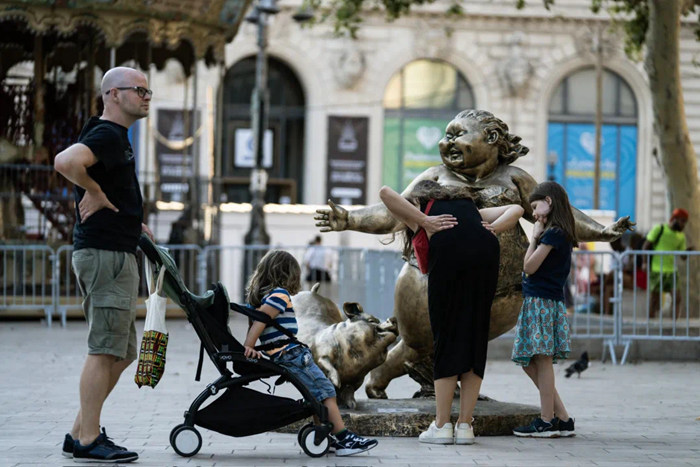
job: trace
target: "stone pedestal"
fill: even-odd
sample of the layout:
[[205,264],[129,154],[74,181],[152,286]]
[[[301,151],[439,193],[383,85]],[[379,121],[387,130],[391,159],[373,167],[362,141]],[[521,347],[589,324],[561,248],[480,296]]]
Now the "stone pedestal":
[[[356,410],[340,409],[347,428],[364,436],[389,436],[416,437],[429,426],[435,417],[435,399],[370,399],[368,400],[358,400]],[[486,398],[478,401],[474,414],[474,429],[477,436],[511,435],[514,427],[527,424],[541,412],[538,407],[520,404],[501,402]],[[310,419],[279,429],[283,432],[294,433]],[[459,400],[455,399],[452,409],[452,422],[456,422],[459,409]]]

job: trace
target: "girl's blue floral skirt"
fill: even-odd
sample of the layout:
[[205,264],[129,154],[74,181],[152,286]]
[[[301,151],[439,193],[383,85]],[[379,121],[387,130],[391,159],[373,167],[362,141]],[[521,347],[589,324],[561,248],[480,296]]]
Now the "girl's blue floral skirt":
[[517,322],[515,340],[511,359],[520,366],[528,366],[533,356],[538,355],[552,356],[554,363],[567,358],[570,351],[569,326],[565,306],[562,301],[532,297],[525,297]]

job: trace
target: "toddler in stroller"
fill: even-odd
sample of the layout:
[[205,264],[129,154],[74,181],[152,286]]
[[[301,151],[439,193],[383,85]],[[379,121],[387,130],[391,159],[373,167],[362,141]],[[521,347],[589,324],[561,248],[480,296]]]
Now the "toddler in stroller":
[[[202,439],[195,425],[236,437],[247,436],[273,430],[311,416],[315,421],[302,426],[298,434],[298,442],[306,454],[312,457],[324,456],[333,447],[337,456],[346,456],[369,450],[378,445],[376,440],[360,437],[345,428],[336,402],[334,387],[314,362],[309,349],[295,338],[297,326],[289,295],[300,290],[301,268],[293,256],[281,250],[272,250],[263,257],[251,277],[247,291],[248,307],[230,303],[224,287],[219,283],[200,297],[187,290],[172,259],[166,250],[153,244],[147,236],[141,236],[140,245],[146,256],[158,267],[166,267],[163,289],[171,299],[182,307],[202,343],[196,380],[200,375],[204,350],[222,375],[197,396],[184,415],[185,421],[171,431],[170,442],[175,452],[186,457],[195,455],[202,447]],[[298,400],[263,393],[243,386],[275,376],[277,385],[288,380],[301,394],[304,399]],[[243,345],[232,336],[228,328],[229,309],[241,313],[254,320]],[[202,408],[204,402],[219,394],[214,401]],[[262,345],[254,346],[259,336]],[[231,361],[233,372],[227,367]],[[271,358],[263,358],[263,352]]]

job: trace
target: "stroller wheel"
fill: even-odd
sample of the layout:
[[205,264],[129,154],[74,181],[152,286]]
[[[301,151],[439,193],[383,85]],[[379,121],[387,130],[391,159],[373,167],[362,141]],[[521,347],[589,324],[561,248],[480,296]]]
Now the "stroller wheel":
[[177,425],[172,431],[170,437],[170,443],[176,453],[184,457],[190,457],[196,454],[200,449],[202,445],[202,438],[198,431],[193,427],[185,425]]
[[313,422],[309,422],[301,427],[298,432],[298,443],[300,447],[302,444],[302,433],[303,435],[305,429],[309,428],[313,428],[314,424]]
[[174,446],[174,442],[173,440],[174,436],[178,429],[187,425],[182,424],[178,424],[180,425],[177,425],[172,429],[170,434],[169,437],[169,441],[172,447],[173,444]]
[[317,445],[316,440],[316,435],[318,430],[320,433],[320,427],[317,427],[312,424],[304,425],[299,434],[300,445],[306,454],[311,457],[320,457],[326,454],[330,447],[330,437],[324,434]]

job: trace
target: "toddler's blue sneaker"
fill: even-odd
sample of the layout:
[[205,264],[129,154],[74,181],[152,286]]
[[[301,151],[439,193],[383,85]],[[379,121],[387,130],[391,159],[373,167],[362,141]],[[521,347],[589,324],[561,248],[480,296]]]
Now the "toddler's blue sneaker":
[[335,449],[336,456],[348,456],[369,450],[377,446],[378,440],[362,437],[348,430],[344,430],[343,432],[331,438],[332,442],[331,447]]

